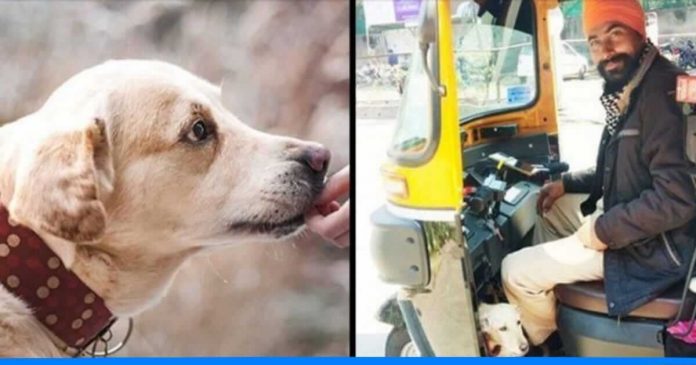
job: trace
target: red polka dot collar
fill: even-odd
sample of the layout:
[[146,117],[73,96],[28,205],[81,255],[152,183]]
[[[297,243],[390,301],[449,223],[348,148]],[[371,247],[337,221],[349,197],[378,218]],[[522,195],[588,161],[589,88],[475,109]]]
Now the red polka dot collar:
[[65,351],[83,349],[109,327],[115,318],[105,305],[102,299],[87,286],[72,272],[64,267],[61,261],[39,236],[28,228],[9,221],[8,211],[0,205],[0,281],[5,288],[19,298],[30,307],[35,317],[63,343],[59,345]]

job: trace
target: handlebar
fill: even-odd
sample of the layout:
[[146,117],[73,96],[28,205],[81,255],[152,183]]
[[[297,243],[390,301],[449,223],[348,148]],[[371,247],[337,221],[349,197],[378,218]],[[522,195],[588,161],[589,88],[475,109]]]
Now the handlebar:
[[533,164],[522,161],[514,157],[498,152],[490,155],[480,162],[488,161],[488,165],[492,162],[496,164],[495,171],[488,170],[488,175],[484,178],[473,166],[467,170],[468,175],[476,181],[478,187],[470,186],[463,186],[462,195],[471,212],[478,214],[483,214],[493,207],[499,202],[503,200],[507,188],[507,184],[511,182],[505,173],[499,173],[509,170],[513,170],[525,176],[527,180],[541,184],[559,174],[569,170],[569,166],[566,162],[556,161],[540,164]]
[[545,164],[545,166],[548,170],[550,175],[553,175],[566,172],[569,170],[569,166],[567,163],[558,161],[559,162],[552,162]]

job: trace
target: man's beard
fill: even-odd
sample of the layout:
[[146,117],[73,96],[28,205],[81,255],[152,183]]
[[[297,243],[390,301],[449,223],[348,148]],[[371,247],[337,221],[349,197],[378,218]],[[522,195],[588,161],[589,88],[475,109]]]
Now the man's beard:
[[[625,53],[614,55],[611,59],[602,61],[597,66],[598,71],[605,81],[604,90],[607,94],[621,90],[631,79],[640,65],[640,60],[638,56],[632,56]],[[621,68],[610,71],[605,70],[608,62],[621,62],[622,66]]]

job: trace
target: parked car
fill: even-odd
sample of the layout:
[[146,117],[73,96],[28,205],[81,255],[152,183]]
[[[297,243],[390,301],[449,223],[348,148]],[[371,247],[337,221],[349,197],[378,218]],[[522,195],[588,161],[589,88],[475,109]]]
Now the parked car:
[[560,62],[558,64],[558,70],[560,74],[564,79],[571,78],[585,79],[584,78],[589,68],[589,63],[587,58],[579,53],[566,41],[562,41]]
[[[578,52],[566,41],[562,41],[559,60],[556,60],[557,68],[556,73],[564,79],[574,78],[583,79],[589,70],[589,62],[587,58]],[[534,56],[532,46],[524,47],[520,53],[517,67],[518,76],[533,76]]]

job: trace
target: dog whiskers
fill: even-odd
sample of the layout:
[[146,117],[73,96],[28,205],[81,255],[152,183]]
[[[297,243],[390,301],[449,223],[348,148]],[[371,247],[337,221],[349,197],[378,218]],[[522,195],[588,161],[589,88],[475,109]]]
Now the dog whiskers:
[[310,231],[307,229],[302,229],[293,237],[291,238],[293,239],[292,243],[293,247],[296,247],[296,242],[299,241],[304,240],[310,237]]
[[265,249],[263,251],[266,257],[269,257],[278,262],[285,261],[287,257],[285,253],[280,251],[278,248],[280,246],[273,244],[269,244],[271,245],[266,245]]
[[207,254],[206,259],[209,264],[209,268],[210,267],[215,275],[225,284],[229,284],[229,280],[226,279],[222,277],[222,276],[215,265],[214,264],[210,259],[210,255],[208,255]]

